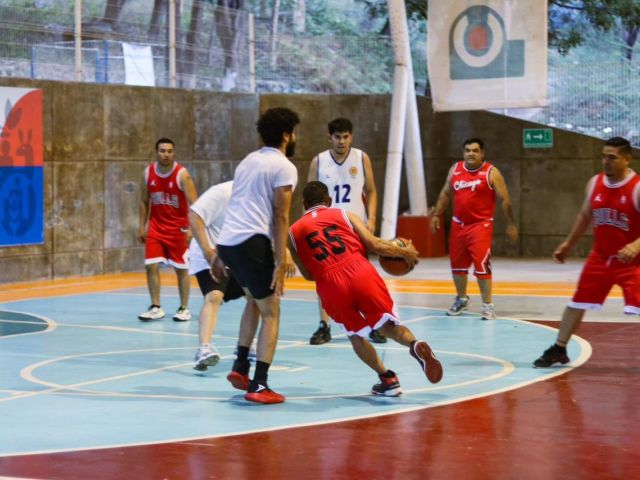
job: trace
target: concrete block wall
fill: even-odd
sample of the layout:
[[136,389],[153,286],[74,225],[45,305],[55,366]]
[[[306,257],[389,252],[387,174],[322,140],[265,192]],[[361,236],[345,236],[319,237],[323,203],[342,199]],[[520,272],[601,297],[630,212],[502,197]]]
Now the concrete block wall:
[[[164,135],[176,141],[176,159],[189,169],[201,194],[210,185],[232,178],[236,164],[260,143],[254,126],[260,111],[277,105],[296,109],[301,118],[296,153],[293,159],[299,171],[300,185],[305,184],[310,158],[328,147],[326,125],[330,119],[343,115],[354,122],[354,145],[367,151],[373,162],[379,197],[378,222],[384,195],[384,181],[391,98],[385,95],[251,95],[154,88],[49,82],[10,78],[0,80],[0,85],[37,88],[44,90],[45,245],[0,248],[0,283],[137,270],[143,269],[143,249],[137,238],[139,185],[144,167],[154,159],[154,141]],[[587,179],[600,169],[601,141],[556,129],[553,149],[531,150],[522,149],[522,128],[536,125],[485,112],[434,113],[428,100],[419,98],[428,199],[433,206],[451,163],[460,159],[463,139],[478,135],[487,141],[487,158],[503,172],[512,196],[521,239],[515,247],[507,245],[504,236],[504,218],[499,210],[496,214],[495,255],[548,256],[568,232],[582,200]],[[302,211],[299,188],[294,195],[292,219],[298,218]],[[583,255],[588,251],[589,238],[581,241],[575,253]],[[400,198],[401,212],[409,208],[405,189]]]

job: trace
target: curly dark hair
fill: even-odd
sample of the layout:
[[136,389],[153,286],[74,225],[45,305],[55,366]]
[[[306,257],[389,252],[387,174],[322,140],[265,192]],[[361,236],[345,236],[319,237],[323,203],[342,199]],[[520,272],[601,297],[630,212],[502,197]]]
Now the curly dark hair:
[[262,114],[257,122],[257,130],[265,146],[279,148],[283,141],[283,133],[292,133],[296,125],[300,123],[297,113],[287,108],[270,108]]

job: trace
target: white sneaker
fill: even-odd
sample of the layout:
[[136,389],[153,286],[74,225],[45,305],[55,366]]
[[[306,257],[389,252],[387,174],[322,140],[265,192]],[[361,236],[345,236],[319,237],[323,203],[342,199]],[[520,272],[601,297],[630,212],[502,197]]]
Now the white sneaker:
[[165,313],[161,307],[153,305],[149,307],[148,311],[141,313],[138,317],[140,320],[145,321],[161,319],[165,316]]
[[195,363],[193,368],[198,371],[206,371],[209,367],[213,367],[219,362],[220,358],[219,354],[216,348],[207,346],[206,348],[200,347],[197,352],[195,356]]
[[188,308],[187,307],[183,307],[181,306],[174,315],[173,318],[174,321],[187,321],[191,320],[192,316]]
[[456,316],[460,315],[464,311],[469,309],[470,303],[470,298],[467,296],[463,298],[456,296],[454,302],[450,308],[446,312],[446,316]]
[[483,303],[482,306],[482,320],[491,320],[496,319],[496,315],[495,311],[494,306],[491,302],[491,304]]

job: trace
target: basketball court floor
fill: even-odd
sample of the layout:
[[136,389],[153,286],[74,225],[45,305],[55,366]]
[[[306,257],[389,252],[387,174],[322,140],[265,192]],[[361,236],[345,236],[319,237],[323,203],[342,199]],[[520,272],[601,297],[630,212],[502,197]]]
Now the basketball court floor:
[[[162,320],[143,324],[135,316],[149,304],[143,272],[0,286],[0,477],[47,479],[262,479],[450,479],[640,479],[640,411],[637,399],[640,395],[640,319],[622,315],[621,291],[615,289],[601,312],[587,314],[587,320],[569,346],[570,365],[548,369],[532,369],[531,362],[554,341],[558,321],[580,271],[580,260],[557,266],[550,260],[494,260],[496,321],[480,320],[480,301],[474,279],[470,277],[471,309],[458,318],[443,315],[455,295],[446,258],[423,259],[414,271],[402,278],[386,277],[404,323],[419,337],[429,341],[444,365],[444,379],[436,385],[429,384],[407,349],[391,342],[376,346],[387,367],[397,372],[404,394],[397,398],[379,398],[369,394],[377,376],[357,359],[340,327],[332,327],[333,341],[320,347],[307,344],[319,318],[312,284],[299,278],[289,279],[283,300],[279,345],[270,374],[270,385],[288,399],[281,405],[251,405],[225,380],[232,362],[243,299],[222,306],[214,341],[223,358],[218,365],[201,374],[192,369],[198,338],[197,320],[176,324],[169,314],[179,305],[174,276],[170,270],[163,271],[163,306],[168,315]],[[195,318],[203,300],[194,283],[190,306]]]

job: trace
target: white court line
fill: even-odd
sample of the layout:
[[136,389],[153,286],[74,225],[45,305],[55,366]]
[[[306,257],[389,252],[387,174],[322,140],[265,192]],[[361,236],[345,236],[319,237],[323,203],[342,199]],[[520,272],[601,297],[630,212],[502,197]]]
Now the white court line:
[[[192,366],[193,362],[176,364],[154,369],[149,369],[127,374],[111,376],[68,385],[61,384],[40,379],[32,373],[39,368],[62,361],[98,356],[117,355],[155,351],[183,350],[191,347],[162,348],[127,350],[73,355],[46,360],[32,365],[23,369],[20,374],[23,379],[29,382],[43,386],[48,389],[35,392],[26,392],[22,395],[0,399],[1,402],[70,390],[100,397],[115,397],[192,400],[227,400],[229,396],[197,396],[162,394],[143,394],[120,392],[104,392],[79,388],[82,387],[153,374],[163,371],[182,368],[188,365]],[[515,366],[509,361],[492,356],[462,352],[435,350],[439,354],[470,357],[499,364],[502,368],[498,373],[480,378],[439,386],[430,386],[408,390],[403,390],[404,393],[417,393],[440,390],[449,390],[498,379],[510,374],[515,370]],[[288,396],[288,400],[306,400],[359,397],[370,396],[370,391],[361,393],[347,394],[336,394],[305,396]],[[306,366],[293,369],[279,367],[275,364],[271,369],[294,373],[310,368]],[[281,346],[280,350],[297,347],[308,348],[314,348],[305,343]],[[332,348],[352,349],[350,345],[333,345]],[[392,346],[384,349],[405,350],[403,346]],[[221,359],[233,358],[233,355],[221,356]]]
[[[110,448],[123,448],[139,446],[158,445],[170,443],[181,443],[235,436],[246,435],[314,426],[318,426],[341,423],[364,419],[403,414],[456,403],[460,403],[465,401],[489,396],[510,391],[543,381],[567,373],[585,362],[591,356],[591,349],[590,344],[580,337],[574,337],[585,344],[589,352],[583,352],[576,361],[572,362],[573,366],[555,368],[556,372],[534,379],[525,381],[488,392],[479,393],[461,397],[434,402],[430,404],[404,408],[392,411],[372,413],[336,419],[328,421],[324,420],[256,429],[212,435],[188,437],[172,438],[149,442],[138,442],[111,444],[92,447],[84,447],[64,449],[54,449],[24,452],[16,452],[4,454],[0,457],[8,457],[52,453],[86,451]],[[524,322],[529,324],[554,330],[550,327]]]
[[[29,332],[7,335],[0,335],[0,341],[4,338],[12,338],[29,335],[48,333],[55,331],[58,325],[55,321],[49,318],[40,315],[18,311],[13,310],[9,310],[2,308],[1,311],[3,312],[19,314],[29,316],[40,319],[46,323],[47,327],[45,329],[33,332]],[[29,323],[41,324],[37,322],[29,322]]]
[[[110,445],[64,449],[54,449],[38,451],[8,453],[1,456],[4,457],[59,452],[86,451],[107,448],[121,448],[134,446],[164,444],[172,442],[186,442],[190,441],[258,433],[319,425],[325,425],[329,423],[339,423],[368,418],[372,418],[390,415],[396,415],[461,402],[472,399],[485,397],[513,390],[567,373],[587,361],[592,352],[590,344],[580,337],[575,335],[571,338],[581,344],[582,348],[581,355],[568,366],[550,369],[555,372],[535,378],[489,391],[445,400],[425,405],[404,408],[388,412],[378,412],[327,421],[326,420],[294,424],[213,435],[177,438],[169,438],[153,442],[122,443]],[[539,324],[518,319],[505,319],[553,331],[557,331],[554,328]],[[94,384],[105,380],[96,380],[69,386],[56,387],[49,390],[64,390],[81,385]],[[155,371],[177,368],[188,364],[164,367]],[[279,348],[288,348],[295,347],[296,342]],[[306,341],[296,344],[308,347]],[[33,392],[34,395],[40,395],[45,392]],[[132,375],[140,375],[146,372],[140,372]],[[428,307],[414,307],[418,308],[429,309]],[[31,373],[36,369],[34,364]],[[99,354],[84,354],[86,355],[101,355]],[[39,381],[34,375],[34,381]],[[432,316],[425,316],[426,319]]]

